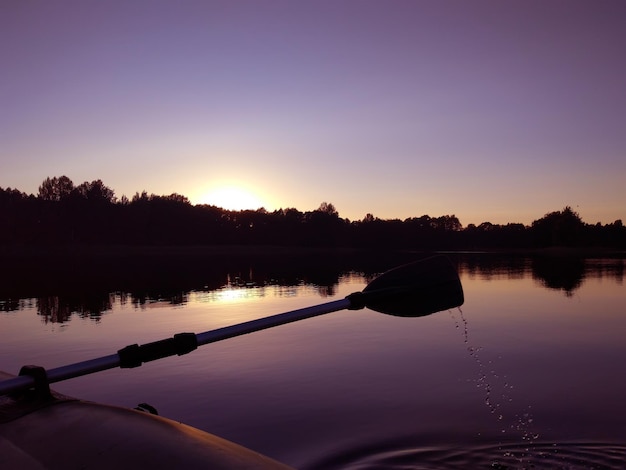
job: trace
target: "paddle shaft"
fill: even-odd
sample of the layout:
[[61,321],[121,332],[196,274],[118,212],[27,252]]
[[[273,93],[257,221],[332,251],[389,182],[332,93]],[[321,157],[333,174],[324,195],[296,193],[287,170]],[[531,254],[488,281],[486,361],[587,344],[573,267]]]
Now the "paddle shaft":
[[[342,299],[310,307],[295,310],[201,333],[195,335],[195,342],[197,346],[203,345],[305,319],[353,307],[350,298]],[[120,349],[118,353],[47,370],[47,383],[53,383],[118,367],[123,366],[123,361]],[[35,379],[27,375],[22,375],[0,383],[0,395],[12,393],[31,388],[35,385]],[[180,355],[193,349],[179,353],[175,351],[165,354],[157,354],[141,361],[137,364],[124,367],[132,367],[140,365],[144,362],[176,354]],[[162,341],[142,346],[132,345],[127,348],[140,348],[168,341]],[[190,333],[186,335],[194,335]]]

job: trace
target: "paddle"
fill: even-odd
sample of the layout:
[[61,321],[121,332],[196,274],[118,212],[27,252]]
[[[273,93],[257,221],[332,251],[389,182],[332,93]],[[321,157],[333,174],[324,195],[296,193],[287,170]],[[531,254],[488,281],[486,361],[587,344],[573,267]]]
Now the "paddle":
[[127,368],[139,366],[143,363],[174,355],[182,355],[195,350],[198,346],[336,311],[347,309],[356,310],[365,307],[386,314],[405,317],[418,317],[462,305],[464,300],[461,284],[456,271],[450,261],[445,256],[434,256],[395,268],[382,274],[370,282],[363,291],[351,294],[343,299],[246,322],[202,333],[179,333],[170,338],[142,345],[130,345],[111,355],[68,365],[45,371],[41,368],[32,366],[23,367],[19,376],[0,383],[0,395],[28,389],[34,386],[47,388],[49,384],[117,367]]

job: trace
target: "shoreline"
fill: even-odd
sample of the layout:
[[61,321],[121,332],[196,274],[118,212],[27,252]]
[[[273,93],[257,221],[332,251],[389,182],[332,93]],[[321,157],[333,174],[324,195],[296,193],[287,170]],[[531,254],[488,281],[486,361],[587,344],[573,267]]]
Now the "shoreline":
[[40,245],[29,245],[7,246],[0,246],[0,257],[59,256],[192,256],[258,256],[291,255],[340,254],[352,254],[360,252],[360,250],[345,248],[310,247],[267,245],[135,245],[52,245],[48,246]]
[[430,254],[491,256],[495,255],[528,257],[541,256],[551,257],[610,258],[626,258],[626,251],[618,249],[599,247],[551,247],[531,249],[502,249],[416,250],[385,248],[315,247],[268,245],[109,245],[0,245],[0,259],[22,258],[73,257],[85,258],[118,257],[230,257],[235,257],[338,256],[426,255]]

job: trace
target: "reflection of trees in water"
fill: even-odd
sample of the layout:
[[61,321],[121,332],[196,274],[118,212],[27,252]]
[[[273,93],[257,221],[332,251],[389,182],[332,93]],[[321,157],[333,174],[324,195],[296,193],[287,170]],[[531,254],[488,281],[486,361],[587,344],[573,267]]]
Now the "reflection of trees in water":
[[36,303],[37,313],[42,316],[45,323],[62,323],[68,321],[73,314],[75,314],[82,318],[89,318],[98,321],[103,313],[112,309],[113,303],[115,298],[115,294],[107,294],[95,295],[80,297],[52,296],[37,297]]
[[7,312],[15,311],[24,309],[31,308],[35,305],[35,299],[29,298],[24,299],[14,298],[10,298],[6,299],[0,299],[0,311]]
[[168,291],[160,290],[151,292],[147,291],[140,291],[132,293],[119,293],[121,305],[125,305],[128,301],[136,308],[140,308],[152,303],[160,302],[176,306],[177,305],[183,305],[187,303],[189,299],[189,291]]
[[[183,305],[189,302],[191,292],[216,293],[224,289],[257,289],[271,286],[276,287],[289,287],[298,288],[304,286],[310,287],[319,293],[320,297],[329,297],[335,294],[343,270],[316,269],[303,273],[299,270],[303,266],[297,266],[287,269],[282,268],[267,270],[262,266],[248,264],[232,266],[230,271],[213,269],[210,276],[190,276],[188,271],[182,277],[152,275],[149,283],[142,279],[135,283],[126,284],[123,289],[112,292],[104,292],[94,291],[93,287],[85,291],[80,297],[72,294],[44,295],[36,297],[36,312],[43,317],[44,322],[59,323],[67,322],[73,315],[98,321],[104,313],[111,310],[116,302],[121,306],[130,305],[135,308],[148,308],[152,305]],[[25,308],[24,301],[8,301],[1,304],[6,311],[20,310]],[[152,288],[145,287],[149,284],[153,284]],[[170,282],[173,287],[167,287]]]
[[620,285],[622,285],[624,280],[625,266],[625,259],[594,259],[592,260],[587,260],[587,267],[593,269],[590,269],[594,277],[602,279],[602,278],[613,279]]
[[464,254],[466,255],[455,255],[458,268],[460,273],[474,277],[479,277],[485,279],[491,279],[503,276],[509,279],[521,279],[530,275],[544,287],[549,289],[562,290],[567,296],[571,296],[575,290],[581,287],[585,279],[604,278],[614,279],[617,283],[622,284],[624,276],[624,259],[618,258],[592,259],[564,256],[539,256],[535,257],[491,255],[486,254],[476,255]]
[[45,323],[51,322],[54,323],[62,323],[70,319],[72,312],[69,304],[65,302],[58,296],[49,296],[45,297],[37,298],[37,313],[43,317]]
[[532,268],[533,278],[538,281],[545,287],[558,290],[563,290],[568,297],[573,295],[573,291],[579,288],[582,284],[586,274],[585,263],[583,259],[575,258],[545,257],[539,257],[532,260]]
[[[136,308],[141,309],[157,304],[175,306],[183,305],[187,303],[192,292],[211,292],[216,293],[225,288],[231,289],[254,290],[262,289],[266,287],[294,287],[309,286],[316,290],[321,297],[329,297],[334,295],[339,281],[328,285],[313,284],[302,280],[295,280],[291,283],[280,283],[275,280],[262,280],[226,285],[218,288],[183,291],[167,291],[161,290],[149,291],[143,290],[136,292],[118,292],[106,294],[95,294],[79,298],[52,295],[37,298],[35,304],[38,315],[42,316],[45,323],[61,323],[69,321],[72,315],[76,315],[81,318],[99,321],[103,314],[113,309],[113,305],[117,302],[123,306],[129,304]],[[2,303],[6,311],[22,310],[28,306],[24,301]]]
[[459,273],[471,277],[477,277],[483,279],[489,280],[494,278],[505,277],[509,279],[522,279],[527,275],[530,269],[530,261],[528,258],[519,256],[484,254],[485,253],[471,254],[455,254],[450,256],[457,264]]
[[614,279],[619,285],[623,284],[624,272],[624,259],[585,259],[573,257],[556,257],[537,257],[532,259],[532,270],[533,278],[540,282],[544,287],[552,289],[563,290],[566,296],[572,296],[574,291],[582,286],[583,282],[587,279],[599,279],[603,278]]
[[[248,258],[147,260],[131,260],[121,266],[117,259],[109,270],[102,269],[102,264],[82,265],[80,270],[58,268],[56,277],[40,276],[39,281],[15,283],[16,289],[12,290],[5,283],[0,290],[0,311],[6,312],[35,307],[45,322],[67,322],[72,315],[97,321],[117,303],[138,308],[148,308],[152,305],[183,305],[190,301],[191,292],[219,293],[225,289],[249,290],[251,295],[265,295],[265,288],[271,286],[278,296],[283,291],[295,296],[296,290],[304,286],[315,291],[323,298],[335,295],[342,278],[357,277],[367,283],[378,274],[388,269],[421,256],[396,255],[346,258],[328,256],[252,259]],[[562,290],[569,296],[588,278],[608,278],[622,284],[624,276],[624,259],[588,259],[561,257],[531,257],[488,254],[450,253],[450,257],[462,276],[494,279],[503,277],[509,279],[534,278],[545,288]]]

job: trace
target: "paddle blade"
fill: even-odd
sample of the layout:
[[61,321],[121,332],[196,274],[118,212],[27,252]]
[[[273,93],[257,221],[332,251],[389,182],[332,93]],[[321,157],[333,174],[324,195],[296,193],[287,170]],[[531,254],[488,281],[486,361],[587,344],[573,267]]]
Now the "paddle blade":
[[397,267],[382,274],[369,283],[362,292],[365,306],[379,312],[396,316],[409,317],[417,317],[460,306],[464,301],[462,286],[455,268],[447,257],[438,255]]

